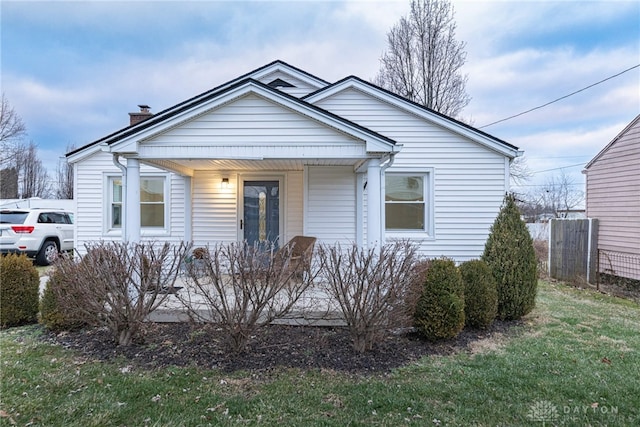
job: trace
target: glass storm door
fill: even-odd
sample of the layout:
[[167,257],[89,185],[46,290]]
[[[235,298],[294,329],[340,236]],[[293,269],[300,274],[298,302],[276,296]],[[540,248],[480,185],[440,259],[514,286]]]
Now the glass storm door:
[[280,207],[279,181],[244,181],[243,188],[244,199],[243,204],[244,208],[243,223],[240,227],[243,229],[244,237],[248,244],[252,245],[257,242],[264,243],[269,242],[278,245],[280,219],[279,215]]

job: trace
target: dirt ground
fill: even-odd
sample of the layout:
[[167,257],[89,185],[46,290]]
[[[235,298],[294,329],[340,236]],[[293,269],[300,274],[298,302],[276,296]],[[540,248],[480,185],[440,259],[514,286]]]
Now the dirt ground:
[[413,331],[391,334],[371,351],[361,354],[354,352],[346,328],[307,326],[288,326],[274,325],[263,328],[252,337],[247,350],[241,354],[235,354],[229,351],[223,332],[212,326],[193,325],[188,323],[156,323],[147,325],[141,340],[128,347],[118,347],[111,339],[105,329],[88,329],[57,334],[49,333],[46,339],[78,352],[78,356],[96,360],[111,360],[122,356],[127,364],[151,369],[172,366],[197,366],[225,371],[248,370],[255,372],[267,372],[277,368],[324,369],[356,374],[384,373],[428,355],[447,355],[460,352],[472,352],[488,340],[502,341],[505,336],[514,333],[519,322],[506,322],[496,321],[489,329],[482,331],[466,329],[455,339],[434,343],[426,341]]

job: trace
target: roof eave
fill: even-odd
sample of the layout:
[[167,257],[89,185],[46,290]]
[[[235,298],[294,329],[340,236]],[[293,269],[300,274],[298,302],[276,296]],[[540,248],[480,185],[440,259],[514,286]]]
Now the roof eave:
[[354,137],[369,142],[375,142],[378,146],[385,147],[385,152],[393,152],[396,144],[394,140],[305,101],[252,79],[247,79],[232,86],[226,86],[217,92],[188,105],[178,104],[182,107],[164,111],[135,126],[126,128],[107,137],[100,139],[92,144],[100,147],[109,146],[109,151],[117,152],[120,147],[148,138],[152,135],[162,131],[167,127],[175,126],[176,119],[187,118],[194,114],[200,114],[198,106],[205,110],[212,106],[203,107],[209,101],[215,101],[219,103],[227,102],[231,99],[246,95],[252,91],[257,94],[322,122]]
[[491,148],[512,159],[521,156],[523,152],[517,147],[509,143],[460,121],[428,108],[410,100],[404,98],[385,89],[365,81],[358,77],[354,76],[349,76],[329,86],[321,89],[304,97],[303,100],[314,103],[350,87],[356,88],[390,103],[434,122],[448,129],[477,141]]
[[608,151],[611,146],[627,133],[627,131],[633,127],[636,123],[640,121],[640,114],[639,114],[621,131],[601,150],[586,164],[582,172],[586,173],[589,168],[603,155]]

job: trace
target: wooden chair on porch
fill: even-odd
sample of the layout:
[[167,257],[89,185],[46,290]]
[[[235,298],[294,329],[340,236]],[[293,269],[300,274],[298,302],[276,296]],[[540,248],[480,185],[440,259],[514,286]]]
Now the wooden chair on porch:
[[276,262],[281,263],[282,268],[285,268],[287,273],[293,273],[294,277],[298,278],[302,278],[304,273],[310,269],[312,259],[313,251],[317,238],[309,236],[295,236],[288,242],[284,246],[279,249],[275,256]]

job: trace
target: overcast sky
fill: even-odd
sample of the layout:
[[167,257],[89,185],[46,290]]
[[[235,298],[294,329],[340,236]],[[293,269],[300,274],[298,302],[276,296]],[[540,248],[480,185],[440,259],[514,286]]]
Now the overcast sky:
[[[137,111],[137,104],[149,104],[155,113],[268,63],[279,59],[331,82],[353,74],[369,81],[377,73],[389,30],[409,9],[409,1],[294,1],[290,2],[152,1],[1,1],[1,89],[27,126],[29,136],[39,147],[40,157],[51,171],[67,145],[82,146],[128,125],[128,112]],[[581,190],[584,180],[580,172],[585,164],[616,136],[640,111],[640,1],[485,1],[453,0],[458,40],[466,42],[467,61],[463,72],[468,75],[467,91],[473,99],[462,113],[462,118],[523,150],[535,178],[524,189],[533,189],[564,169]],[[491,126],[484,126],[568,95],[607,78],[611,79],[546,107]]]

